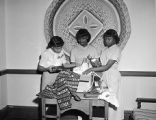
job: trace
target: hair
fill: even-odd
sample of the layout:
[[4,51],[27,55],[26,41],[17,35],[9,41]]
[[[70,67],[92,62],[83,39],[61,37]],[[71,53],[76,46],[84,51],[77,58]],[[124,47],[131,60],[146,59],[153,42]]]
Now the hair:
[[53,36],[50,40],[48,44],[47,48],[56,47],[62,47],[64,44],[64,42],[62,38],[58,36]]
[[114,41],[115,39],[116,44],[118,44],[120,40],[120,39],[118,35],[117,31],[114,30],[114,29],[110,29],[108,30],[104,33],[103,38],[104,39],[107,37],[113,37]]
[[81,38],[87,36],[88,37],[87,42],[89,42],[91,38],[91,34],[89,33],[87,29],[78,29],[80,30],[76,33],[76,37],[77,41]]

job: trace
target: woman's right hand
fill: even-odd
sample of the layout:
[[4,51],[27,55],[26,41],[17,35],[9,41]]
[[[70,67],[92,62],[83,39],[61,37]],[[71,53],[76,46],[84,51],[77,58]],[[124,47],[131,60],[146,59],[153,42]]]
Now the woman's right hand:
[[85,63],[90,63],[89,59],[88,58],[84,58],[82,64]]
[[92,58],[89,54],[87,57],[88,60],[91,60]]

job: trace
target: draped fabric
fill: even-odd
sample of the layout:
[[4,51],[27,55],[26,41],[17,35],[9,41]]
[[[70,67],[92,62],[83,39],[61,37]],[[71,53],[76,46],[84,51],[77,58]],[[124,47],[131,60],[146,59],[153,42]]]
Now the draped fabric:
[[74,92],[76,92],[77,88],[79,83],[80,75],[77,74],[71,71],[67,70],[65,71],[61,71],[56,78],[55,82],[53,83],[55,84],[50,84],[45,87],[45,89],[44,89],[37,95],[42,98],[47,98],[52,99],[56,98],[59,106],[60,108],[60,110],[62,110],[66,109],[71,108],[71,102],[70,102],[72,95],[71,93]]

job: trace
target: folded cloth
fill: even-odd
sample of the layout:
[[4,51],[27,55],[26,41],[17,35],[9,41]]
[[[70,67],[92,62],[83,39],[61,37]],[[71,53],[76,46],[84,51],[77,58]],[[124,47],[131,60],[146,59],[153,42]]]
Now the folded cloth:
[[134,120],[156,120],[156,110],[142,109],[134,109],[133,112],[133,116]]
[[101,58],[89,58],[90,62],[90,63],[92,66],[93,67],[100,67],[102,65],[100,59]]
[[85,63],[82,63],[82,65],[74,68],[73,71],[74,72],[80,75],[86,70],[90,68],[91,66],[87,63],[83,62]]
[[101,93],[98,97],[98,99],[102,99],[108,102],[116,107],[119,107],[119,103],[117,98],[114,94],[113,96],[109,91],[105,91]]

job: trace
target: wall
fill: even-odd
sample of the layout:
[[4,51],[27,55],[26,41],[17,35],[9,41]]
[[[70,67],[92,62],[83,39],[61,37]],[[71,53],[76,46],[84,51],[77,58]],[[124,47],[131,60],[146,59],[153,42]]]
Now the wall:
[[[121,103],[124,107],[124,110],[134,110],[132,109],[137,108],[136,98],[140,97],[147,98],[155,98],[156,94],[156,78],[154,77],[135,77],[131,76],[127,77],[128,76],[123,76],[122,79],[121,86],[122,94],[122,98]],[[143,108],[155,109],[156,111],[156,104],[151,104],[143,103],[142,105],[142,109]]]
[[130,39],[127,44],[123,52],[122,60],[121,61],[121,65],[120,69],[126,71],[155,71],[156,69],[156,64],[154,64],[156,59],[156,55],[154,52],[156,44],[156,40],[155,32],[156,34],[155,26],[156,22],[155,9],[155,0],[124,0],[128,7],[129,13],[130,14],[132,31]]
[[5,41],[5,4],[4,0],[1,0],[0,3],[0,19],[1,17],[0,22],[0,70],[6,69],[6,50],[5,52],[6,48],[5,44],[6,46]]
[[[122,59],[120,65],[120,70],[127,71],[156,71],[156,66],[155,62],[156,58],[156,54],[154,53],[156,46],[156,26],[156,17],[155,0],[149,0],[151,1],[145,0],[134,0],[130,1],[128,0],[124,0],[128,7],[129,13],[130,14],[132,31],[130,39],[127,44],[124,50],[123,49],[123,54]],[[133,77],[123,77],[122,83],[123,87],[122,88],[124,92],[123,95],[126,97],[123,97],[123,102],[126,110],[130,110],[137,106],[135,101],[137,97],[144,97],[155,98],[156,94],[156,85],[155,77],[135,77],[131,76]],[[143,104],[143,107],[147,108],[148,106],[152,109],[156,109],[156,105],[152,104]]]
[[8,101],[7,94],[8,96],[7,91],[8,93],[7,84],[7,76],[5,75],[1,76],[0,77],[0,109],[4,107],[8,104]]
[[[2,70],[6,69],[6,53],[5,49],[6,51],[5,36],[5,2],[4,0],[0,0],[0,70]],[[7,96],[6,92],[7,90],[6,87],[7,89],[6,83],[7,81],[6,76],[0,76],[0,108],[1,108],[7,105],[7,98],[6,94]]]
[[[51,2],[51,0],[45,0],[47,1],[39,0],[10,0],[6,0],[6,31],[7,59],[7,68],[10,69],[36,69],[37,67],[39,56],[43,50],[41,49],[45,49],[46,43],[43,30],[44,30],[44,18],[46,11],[47,8]],[[8,99],[8,104],[11,105],[16,105],[29,106],[38,105],[32,101],[36,98],[37,91],[38,92],[39,92],[40,82],[40,75],[7,75],[8,87],[8,93],[7,91]]]
[[45,41],[43,30],[44,30],[44,16],[47,8],[50,3],[51,0],[45,0],[47,1],[39,0],[6,0],[6,10],[7,8],[6,15],[6,35],[7,55],[7,68],[12,69],[36,69],[37,64],[39,55],[40,55],[42,46],[42,42]]
[[8,85],[8,103],[9,105],[22,106],[37,106],[36,100],[37,96],[35,95],[39,92],[40,86],[40,75],[25,75],[21,74],[23,75],[7,75],[8,82],[7,87]]
[[[7,69],[36,69],[38,61],[38,57],[44,49],[46,45],[46,43],[43,30],[44,26],[44,17],[46,10],[52,1],[53,0],[6,0],[5,3],[6,10],[5,14],[6,16],[5,22],[6,28],[5,32],[6,38],[6,57]],[[120,71],[156,71],[156,65],[155,63],[156,59],[155,48],[156,50],[155,37],[155,1],[153,0],[124,0],[128,8],[131,20],[132,29],[132,33],[130,38],[126,46],[123,51],[123,54],[120,65]],[[36,93],[39,92],[40,80],[40,75],[24,75],[9,74],[7,77],[7,94],[8,100],[7,104],[10,105],[34,106],[38,105],[33,102],[36,97]],[[125,110],[130,110],[137,106],[135,102],[136,97],[156,97],[156,83],[155,78],[151,77],[133,77],[124,76],[122,79],[123,99],[123,103]]]

